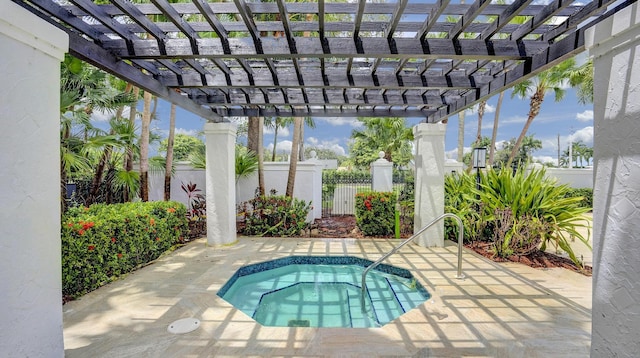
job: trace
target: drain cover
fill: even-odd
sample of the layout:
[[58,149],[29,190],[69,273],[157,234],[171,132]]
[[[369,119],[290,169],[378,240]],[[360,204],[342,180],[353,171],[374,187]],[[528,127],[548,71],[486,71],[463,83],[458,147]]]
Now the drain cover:
[[179,334],[188,333],[193,331],[199,327],[200,323],[199,319],[191,318],[186,318],[175,321],[168,326],[168,332],[175,334]]

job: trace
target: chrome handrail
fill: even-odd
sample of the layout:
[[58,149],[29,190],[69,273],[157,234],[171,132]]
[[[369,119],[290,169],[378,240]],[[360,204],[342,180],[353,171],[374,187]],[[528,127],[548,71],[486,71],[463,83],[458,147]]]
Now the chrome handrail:
[[439,221],[447,217],[455,219],[458,224],[458,252],[457,273],[456,278],[461,279],[465,277],[462,271],[462,257],[463,237],[464,233],[462,220],[457,215],[450,213],[445,213],[432,221],[417,232],[387,253],[365,269],[362,274],[361,289],[361,302],[362,310],[365,310],[366,277],[368,272],[379,265],[383,261],[396,252],[401,248],[413,240],[419,235]]

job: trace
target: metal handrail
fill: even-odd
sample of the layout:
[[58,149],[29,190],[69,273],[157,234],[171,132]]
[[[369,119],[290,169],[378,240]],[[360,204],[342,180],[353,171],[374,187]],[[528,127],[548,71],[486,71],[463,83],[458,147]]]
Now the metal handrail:
[[432,221],[417,232],[387,253],[364,270],[362,274],[361,289],[361,302],[362,310],[365,310],[366,277],[368,272],[379,265],[383,261],[396,252],[401,248],[413,240],[419,235],[439,221],[447,217],[455,219],[458,224],[458,257],[456,278],[461,279],[465,277],[462,271],[462,257],[463,237],[464,233],[462,220],[457,215],[450,213],[445,213]]

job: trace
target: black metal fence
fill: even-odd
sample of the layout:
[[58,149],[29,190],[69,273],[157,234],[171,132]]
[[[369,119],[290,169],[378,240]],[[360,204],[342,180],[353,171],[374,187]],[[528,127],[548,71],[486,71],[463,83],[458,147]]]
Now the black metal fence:
[[[370,191],[372,188],[372,178],[371,173],[360,171],[346,171],[324,170],[323,175],[322,202],[322,217],[349,215],[355,215],[355,195],[360,192]],[[399,170],[394,170],[393,177],[393,183],[394,191],[398,197],[399,201],[409,201],[413,202],[413,175],[411,171]]]

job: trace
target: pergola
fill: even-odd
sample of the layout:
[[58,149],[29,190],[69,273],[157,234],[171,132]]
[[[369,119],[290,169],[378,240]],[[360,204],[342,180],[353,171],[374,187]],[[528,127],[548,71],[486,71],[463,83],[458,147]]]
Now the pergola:
[[414,128],[416,155],[416,213],[436,214],[443,210],[444,140],[446,118],[588,48],[594,60],[594,262],[591,351],[593,357],[634,356],[639,351],[640,305],[640,179],[640,7],[635,0],[573,2],[569,0],[554,0],[542,5],[529,0],[517,0],[505,5],[479,0],[467,4],[419,0],[328,2],[249,2],[238,0],[226,2],[150,0],[140,4],[125,0],[0,0],[0,121],[0,200],[4,205],[0,215],[0,304],[4,318],[0,327],[0,356],[64,356],[60,296],[60,175],[59,99],[60,62],[67,52],[207,119],[207,199],[209,242],[212,236],[235,240],[235,194],[233,166],[236,127],[225,118],[233,116],[379,116],[424,117]]
[[274,0],[269,2],[236,0],[224,2],[151,0],[145,1],[112,0],[101,6],[90,0],[13,0],[20,5],[69,34],[71,54],[214,122],[229,116],[380,116],[423,117],[425,122],[438,122],[463,109],[584,50],[584,22],[595,23],[615,12],[606,10],[612,0],[581,2],[554,0],[545,5],[529,0],[516,0],[506,5],[494,1],[478,0],[465,4],[448,0],[426,1],[422,0],[315,2]]

